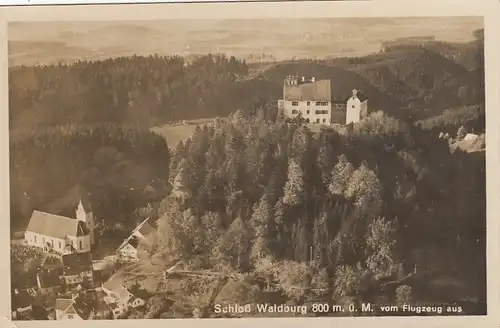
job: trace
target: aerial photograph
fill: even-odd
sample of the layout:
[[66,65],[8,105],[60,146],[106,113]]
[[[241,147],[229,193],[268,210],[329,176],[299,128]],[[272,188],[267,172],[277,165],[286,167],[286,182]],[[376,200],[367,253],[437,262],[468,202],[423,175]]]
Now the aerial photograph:
[[11,309],[12,320],[100,320],[194,318],[417,316],[486,315],[486,208],[484,30],[483,17],[396,17],[320,18],[202,19],[16,22],[8,23],[9,99]]

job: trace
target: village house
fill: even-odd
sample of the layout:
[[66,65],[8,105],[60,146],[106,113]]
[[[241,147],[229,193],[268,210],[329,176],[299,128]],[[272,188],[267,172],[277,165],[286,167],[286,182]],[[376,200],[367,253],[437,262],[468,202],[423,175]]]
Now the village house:
[[76,219],[35,210],[32,215],[25,233],[25,244],[29,246],[41,248],[45,251],[61,254],[67,254],[75,252],[89,252],[94,241],[94,218],[89,206],[85,205],[81,199],[76,209]]
[[63,275],[66,285],[71,286],[79,285],[86,286],[93,289],[93,272],[91,252],[81,253],[67,254],[62,256],[63,268]]
[[49,265],[44,265],[38,268],[37,269],[37,285],[39,289],[42,293],[53,293],[58,291],[61,287],[61,279],[63,275],[63,266],[60,264],[53,264]]
[[358,94],[357,90],[352,90],[352,95],[347,99],[332,99],[331,81],[327,79],[321,80],[317,80],[313,77],[309,79],[303,77],[299,80],[299,76],[287,76],[284,81],[283,92],[283,99],[278,100],[278,109],[286,118],[293,118],[299,115],[308,123],[316,123],[328,125],[337,123],[344,124],[354,123],[358,122],[367,115],[367,99]]
[[109,280],[103,285],[103,291],[107,294],[104,298],[105,301],[109,306],[112,310],[114,318],[116,318],[127,312],[131,308],[136,308],[144,305],[146,301],[138,296],[140,295],[134,295],[121,284],[117,281]]
[[133,230],[129,237],[125,239],[123,243],[118,247],[117,252],[117,256],[120,261],[127,262],[134,262],[139,260],[139,256],[138,252],[139,246],[142,243],[149,246],[151,234],[155,233],[155,229],[148,223],[149,218],[147,218]]
[[64,299],[60,298],[56,299],[55,308],[55,314],[56,320],[90,320],[94,318],[94,307],[93,300],[79,295],[74,298]]
[[12,302],[11,306],[13,319],[20,320],[30,320],[33,312],[33,307],[34,297],[27,290],[23,290],[15,289],[12,298]]

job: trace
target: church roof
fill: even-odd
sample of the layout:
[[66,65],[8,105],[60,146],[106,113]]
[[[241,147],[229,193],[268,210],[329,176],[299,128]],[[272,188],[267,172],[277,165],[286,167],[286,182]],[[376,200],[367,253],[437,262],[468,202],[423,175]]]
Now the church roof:
[[297,85],[284,85],[284,100],[299,101],[331,101],[331,84],[330,80],[317,80],[319,81],[311,82],[301,83]]
[[35,233],[59,239],[63,239],[67,236],[83,236],[88,235],[89,231],[84,223],[75,219],[62,216],[39,211],[35,210],[32,214],[26,231]]

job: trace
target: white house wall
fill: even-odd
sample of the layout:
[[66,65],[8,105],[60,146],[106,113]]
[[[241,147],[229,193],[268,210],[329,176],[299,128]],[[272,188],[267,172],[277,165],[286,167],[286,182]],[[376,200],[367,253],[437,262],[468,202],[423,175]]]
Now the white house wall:
[[361,101],[357,98],[351,98],[347,101],[346,116],[346,124],[355,123],[359,122],[360,121],[361,111]]
[[[62,239],[46,236],[36,233],[27,231],[25,234],[26,245],[43,249],[47,246],[47,243],[52,246],[52,250],[61,254],[68,253],[64,251],[66,241]],[[70,241],[71,241],[74,248],[79,252],[87,252],[91,250],[90,240],[89,236],[83,236],[79,237],[69,236]]]
[[[329,124],[331,119],[331,102],[320,102],[325,104],[317,104],[318,102],[314,101],[290,101],[284,100],[282,104],[283,104],[283,111],[284,115],[291,118],[296,117],[300,113],[305,120],[309,119],[309,122],[314,123],[324,123]],[[319,113],[316,111],[321,111],[324,113]]]

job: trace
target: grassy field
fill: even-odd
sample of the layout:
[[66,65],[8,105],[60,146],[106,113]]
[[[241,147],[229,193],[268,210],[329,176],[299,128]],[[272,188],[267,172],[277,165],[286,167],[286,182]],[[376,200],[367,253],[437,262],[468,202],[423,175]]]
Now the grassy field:
[[161,126],[153,127],[151,130],[163,136],[166,140],[170,149],[174,149],[181,140],[183,141],[192,136],[196,126],[210,125],[213,124],[215,119],[210,118],[206,119],[197,119],[199,120],[186,121],[185,124],[180,123],[176,124],[169,124]]

